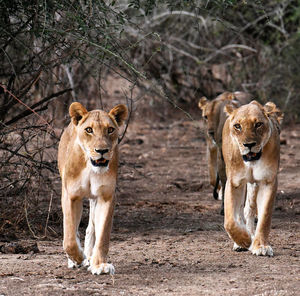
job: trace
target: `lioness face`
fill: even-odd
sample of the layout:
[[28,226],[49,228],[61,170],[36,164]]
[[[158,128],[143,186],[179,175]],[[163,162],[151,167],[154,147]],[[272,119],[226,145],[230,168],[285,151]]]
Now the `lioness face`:
[[270,136],[271,131],[270,124],[265,108],[255,101],[252,101],[249,105],[245,105],[237,109],[232,109],[232,106],[226,106],[225,110],[230,116],[230,133],[231,135],[238,145],[241,154],[245,162],[259,160],[262,154],[263,147],[267,142]]
[[199,101],[198,106],[202,111],[202,116],[204,119],[206,125],[207,131],[206,129],[207,135],[215,144],[216,140],[216,131],[217,131],[220,118],[220,105],[224,102],[232,102],[235,97],[233,93],[227,92],[223,92],[225,93],[220,94],[217,98],[211,101],[209,101],[206,97],[202,97]]
[[89,115],[84,122],[78,125],[77,130],[77,140],[82,148],[86,153],[91,162],[94,167],[108,167],[109,161],[113,155],[113,149],[117,143],[118,135],[118,127],[109,116],[105,112],[101,111],[92,111]]
[[108,169],[110,160],[112,159],[115,147],[118,143],[118,131],[124,120],[127,116],[127,108],[123,105],[119,105],[115,107],[108,113],[101,110],[96,110],[89,112],[79,103],[73,103],[70,107],[70,113],[77,136],[76,140],[77,142],[85,153],[87,160],[91,162],[93,171],[98,172],[104,172]]
[[217,128],[216,125],[215,114],[214,110],[215,108],[216,102],[212,101],[211,102],[209,101],[204,97],[202,98],[201,98],[198,105],[199,107],[202,111],[202,116],[205,122],[207,130],[207,136],[212,139],[215,143],[215,132]]

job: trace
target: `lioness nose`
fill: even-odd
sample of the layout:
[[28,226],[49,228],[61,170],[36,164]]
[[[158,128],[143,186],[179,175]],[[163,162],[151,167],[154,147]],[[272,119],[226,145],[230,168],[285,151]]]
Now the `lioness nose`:
[[108,149],[95,149],[96,152],[103,155],[109,151]]
[[214,135],[214,131],[208,131],[208,133],[213,139]]
[[248,148],[250,149],[257,144],[254,142],[251,143],[244,143],[243,145]]

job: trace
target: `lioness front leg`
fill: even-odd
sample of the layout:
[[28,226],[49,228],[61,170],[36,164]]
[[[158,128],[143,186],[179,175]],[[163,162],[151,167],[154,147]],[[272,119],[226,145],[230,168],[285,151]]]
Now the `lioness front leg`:
[[269,244],[268,239],[270,231],[273,206],[273,205],[277,188],[277,180],[275,180],[275,185],[274,183],[264,184],[260,184],[257,196],[258,221],[255,233],[254,239],[250,248],[251,252],[256,255],[267,256],[273,256],[273,250]]
[[245,197],[245,184],[238,187],[234,187],[230,179],[228,179],[225,188],[225,202],[224,206],[225,214],[224,227],[228,234],[233,240],[235,243],[235,248],[237,251],[238,246],[242,248],[248,249],[251,244],[251,237],[245,226],[243,216],[243,208]]
[[249,232],[250,233],[252,238],[254,238],[255,232],[255,217],[257,213],[257,207],[256,202],[257,198],[258,186],[256,183],[247,183],[247,193],[245,205],[244,210],[244,214],[246,222],[246,227]]
[[[210,182],[210,184],[214,187],[218,186],[217,181],[217,148],[213,143],[209,143],[207,147],[208,166]],[[216,194],[218,193],[216,193],[214,197],[216,199],[218,198]],[[209,141],[211,141],[210,139]]]
[[107,199],[98,198],[94,206],[94,213],[95,237],[95,242],[90,263],[89,270],[94,274],[100,274],[105,273],[114,274],[115,270],[112,264],[107,263],[107,256],[109,248],[109,242],[110,238],[113,215],[114,207],[114,198],[113,196]]
[[62,203],[63,215],[64,236],[63,243],[64,250],[67,254],[68,258],[68,267],[71,268],[75,267],[79,267],[84,259],[84,255],[80,245],[80,242],[78,234],[78,227],[81,219],[82,211],[82,200],[78,198],[72,198],[63,193]]

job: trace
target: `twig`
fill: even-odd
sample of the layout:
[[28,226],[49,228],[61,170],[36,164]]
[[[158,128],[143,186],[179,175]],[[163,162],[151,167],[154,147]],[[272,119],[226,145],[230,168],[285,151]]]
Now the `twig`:
[[189,41],[185,40],[175,37],[172,36],[171,35],[170,40],[173,40],[179,42],[179,43],[188,45],[189,47],[194,49],[203,51],[208,52],[216,51],[215,50],[214,48],[210,48],[198,45],[195,44]]
[[125,94],[127,102],[127,107],[128,105],[128,101],[130,101],[130,105],[128,119],[123,133],[121,137],[121,138],[118,139],[118,144],[120,144],[124,137],[127,131],[128,126],[131,118],[132,110],[133,101],[132,99],[132,95],[133,87],[131,90],[131,97],[128,99],[126,95],[127,94]]
[[114,275],[111,275],[112,282],[112,286],[116,285],[115,284],[115,279]]
[[256,53],[257,51],[257,50],[248,46],[240,44],[230,44],[223,47],[219,49],[216,49],[216,51],[207,57],[204,61],[204,63],[206,63],[208,62],[218,55],[223,53],[225,50],[235,48],[239,48],[248,50]]
[[7,151],[15,155],[16,156],[20,156],[18,157],[24,158],[36,164],[43,165],[45,169],[46,168],[50,170],[50,171],[56,173],[56,169],[51,166],[50,164],[45,161],[38,161],[34,159],[30,156],[26,156],[19,153],[15,152],[11,150],[6,147],[1,147],[2,150]]
[[293,91],[293,87],[292,89],[288,91],[288,95],[287,95],[283,109],[285,112],[290,101],[291,96],[292,96]]
[[166,92],[167,88],[164,82],[164,85],[160,85],[162,84],[158,82],[160,88],[155,85],[154,83],[148,88],[145,86],[140,84],[139,87],[143,88],[144,90],[148,92],[152,92],[156,95],[167,100],[174,108],[179,110],[185,114],[190,120],[194,121],[194,120],[190,113],[186,111],[177,105],[174,100],[171,99]]
[[53,129],[46,120],[37,113],[31,108],[19,99],[11,92],[8,90],[7,89],[4,85],[0,84],[0,88],[1,86],[2,88],[5,93],[9,93],[11,96],[21,104],[23,105],[33,113],[37,116],[44,122],[46,123],[49,128],[53,130]]
[[207,31],[206,20],[200,15],[198,15],[194,13],[186,11],[168,11],[154,17],[149,21],[145,22],[151,27],[153,27],[157,25],[156,21],[161,18],[177,15],[183,16],[187,16],[195,18],[201,20],[202,23],[206,31]]
[[76,97],[75,91],[74,88],[74,80],[72,74],[69,69],[69,66],[63,65],[63,67],[67,75],[69,82],[70,85],[72,90],[71,89],[71,93],[74,100]]
[[172,45],[164,42],[161,43],[170,49],[175,51],[181,54],[190,58],[196,62],[198,64],[202,63],[201,62],[201,60],[200,60],[195,56],[194,56],[187,52],[181,49],[179,49]]
[[48,225],[48,229],[52,231],[57,237],[58,235],[58,234],[54,229],[53,227],[49,226]]
[[[69,34],[70,36],[93,46],[94,46],[104,52],[118,59],[136,74],[140,77],[146,79],[146,76],[135,68],[134,66],[127,62],[124,58],[110,50],[102,46],[83,37],[70,33]],[[61,31],[55,31],[61,33],[65,33],[67,32]]]
[[45,227],[44,233],[44,237],[48,236],[47,235],[47,231],[49,219],[51,209],[52,205],[53,196],[53,192],[51,192],[51,196],[49,204],[47,217]]
[[[10,125],[15,122],[31,114],[32,113],[34,113],[39,116],[39,118],[43,119],[44,122],[46,122],[49,127],[53,130],[53,128],[49,125],[47,121],[46,121],[40,116],[37,113],[37,111],[41,111],[45,109],[42,108],[38,110],[34,110],[35,108],[48,101],[65,93],[65,92],[72,91],[72,88],[68,88],[70,89],[67,89],[54,93],[38,102],[29,107],[27,105],[23,104],[24,105],[27,107],[27,110],[26,110],[7,122],[6,121],[5,125]],[[18,99],[17,99],[18,101],[20,100]]]
[[[29,139],[29,137],[20,144],[19,147],[18,146],[15,150],[11,151],[9,149],[9,151],[11,154],[11,156],[10,156],[6,159],[7,160],[5,161],[9,163],[11,158],[15,156],[23,146],[26,146],[27,142],[33,139],[36,135],[31,136]],[[1,146],[0,147],[0,148],[4,149]]]
[[33,236],[33,237],[37,239],[40,237],[37,237],[31,227],[28,219],[27,206],[27,195],[25,195],[25,202],[24,206],[25,216],[28,228],[29,228],[29,230]]
[[26,85],[24,86],[25,90],[23,91],[21,95],[18,96],[23,97],[37,82],[40,78],[42,71],[42,69],[40,69],[35,76],[32,81],[27,84],[27,87]]

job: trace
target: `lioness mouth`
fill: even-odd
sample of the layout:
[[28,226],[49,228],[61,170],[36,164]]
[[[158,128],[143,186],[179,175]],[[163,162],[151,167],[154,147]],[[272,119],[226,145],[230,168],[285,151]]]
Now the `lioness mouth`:
[[254,161],[260,159],[262,152],[260,151],[257,153],[251,152],[247,153],[249,154],[243,155],[243,159],[245,162],[250,161]]
[[106,159],[102,157],[102,158],[95,160],[91,159],[91,162],[93,166],[100,167],[104,167],[108,165],[109,161],[109,160]]

